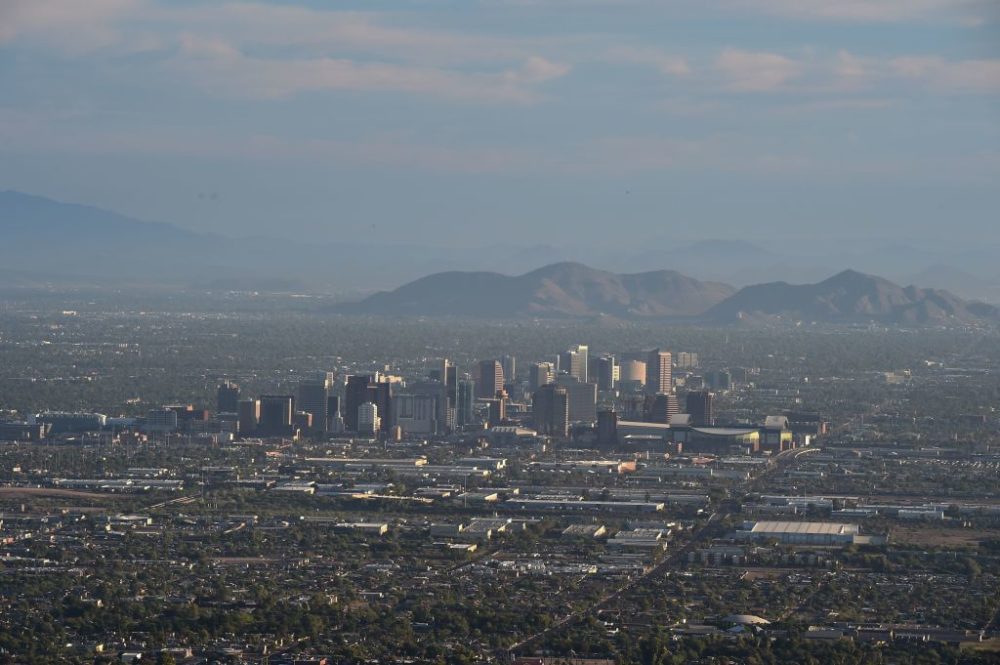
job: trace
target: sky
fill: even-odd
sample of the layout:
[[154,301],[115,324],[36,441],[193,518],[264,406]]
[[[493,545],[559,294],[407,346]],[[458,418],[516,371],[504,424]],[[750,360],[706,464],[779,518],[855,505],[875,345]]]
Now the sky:
[[205,232],[329,242],[389,241],[461,248],[498,244],[575,247],[662,246],[708,238],[737,238],[769,245],[902,240],[968,246],[1000,239],[1000,3],[966,0],[477,0],[225,2],[174,0],[4,0],[0,2],[0,187],[91,205]]

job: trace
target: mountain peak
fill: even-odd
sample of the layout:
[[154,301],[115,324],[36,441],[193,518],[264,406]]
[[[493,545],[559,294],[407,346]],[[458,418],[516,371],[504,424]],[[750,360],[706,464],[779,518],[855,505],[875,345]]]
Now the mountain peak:
[[460,316],[574,318],[606,315],[624,319],[659,318],[696,315],[734,293],[732,287],[722,284],[700,281],[667,271],[620,275],[600,270],[575,262],[562,262],[545,266],[519,276],[509,276],[492,273],[452,273],[442,279],[440,274],[431,275],[388,292],[377,294],[341,309],[348,312],[393,315],[455,315]]

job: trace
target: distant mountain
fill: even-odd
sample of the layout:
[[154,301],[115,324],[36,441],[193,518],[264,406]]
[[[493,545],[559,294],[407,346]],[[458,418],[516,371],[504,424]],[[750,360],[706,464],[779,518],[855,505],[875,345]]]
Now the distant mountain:
[[[84,282],[126,286],[165,286],[217,290],[303,291],[328,294],[369,293],[445,269],[523,270],[562,258],[556,249],[544,246],[494,246],[463,251],[445,247],[422,247],[404,244],[339,242],[327,244],[309,243],[291,238],[234,238],[187,230],[171,224],[141,221],[114,212],[11,191],[0,191],[0,268],[0,287],[46,284],[77,285]],[[372,260],[377,257],[380,269],[372,270]]]
[[781,319],[826,322],[855,322],[874,321],[891,324],[971,323],[1000,319],[1000,310],[991,305],[966,301],[946,291],[934,289],[923,289],[912,286],[901,287],[885,279],[851,270],[847,270],[819,283],[798,285],[779,282],[749,286],[707,311],[703,318],[719,322],[761,319]]
[[735,289],[725,284],[699,281],[668,270],[631,274],[616,274],[591,268],[578,263],[565,262],[549,265],[521,276],[510,276],[489,272],[446,272],[429,275],[389,292],[378,293],[358,303],[341,306],[343,312],[389,315],[451,315],[485,317],[585,318],[603,315],[626,319],[681,317],[698,314],[732,294]]

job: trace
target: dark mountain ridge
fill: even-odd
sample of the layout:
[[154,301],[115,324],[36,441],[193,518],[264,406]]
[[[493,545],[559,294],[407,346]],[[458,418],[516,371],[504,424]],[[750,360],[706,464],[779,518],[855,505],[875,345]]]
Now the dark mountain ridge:
[[873,321],[899,324],[972,323],[1000,318],[1000,310],[992,305],[966,301],[947,291],[910,286],[902,287],[886,279],[852,270],[846,270],[818,283],[795,285],[784,282],[776,282],[745,287],[731,297],[708,310],[703,317],[707,320],[721,322],[770,318],[831,322],[856,322]]
[[628,319],[694,316],[732,294],[735,290],[728,285],[712,282],[701,282],[669,270],[620,275],[571,262],[548,265],[520,276],[510,276],[489,272],[449,272],[433,274],[405,285],[393,291],[376,293],[363,301],[341,307],[344,312],[391,315],[447,315],[493,317],[538,317],[567,318],[605,316]]

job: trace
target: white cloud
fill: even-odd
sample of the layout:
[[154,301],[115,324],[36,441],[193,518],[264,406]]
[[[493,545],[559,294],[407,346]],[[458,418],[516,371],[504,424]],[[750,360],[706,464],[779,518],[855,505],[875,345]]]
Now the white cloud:
[[776,53],[747,51],[729,48],[723,51],[715,60],[715,67],[725,80],[728,87],[732,90],[746,92],[760,92],[777,90],[784,88],[803,73],[806,68],[800,62]]
[[760,12],[782,17],[808,20],[882,23],[950,19],[959,25],[976,25],[989,10],[989,4],[980,0],[735,0],[729,4],[754,12]]
[[615,47],[608,50],[604,58],[611,62],[645,65],[653,67],[666,75],[681,77],[691,73],[691,66],[685,57],[667,53],[659,49],[650,47]]
[[894,58],[888,61],[888,69],[895,75],[901,78],[920,82],[934,89],[948,92],[987,93],[1000,93],[1000,59],[985,59],[950,61],[937,56],[909,56]]
[[71,53],[83,53],[118,43],[124,38],[115,26],[117,21],[141,8],[144,0],[3,0],[0,4],[0,43],[20,39],[36,39]]
[[200,82],[207,89],[230,96],[245,98],[279,98],[305,92],[329,90],[402,92],[431,95],[460,100],[486,102],[531,103],[540,98],[531,86],[565,75],[570,67],[538,57],[529,57],[520,66],[490,73],[468,73],[429,67],[373,62],[359,62],[344,58],[267,58],[248,56],[228,42],[185,35],[181,39],[181,50],[172,62],[172,68]]

